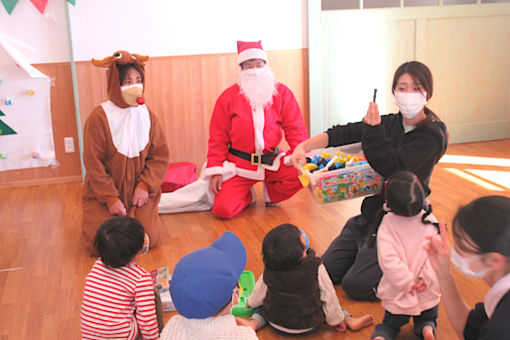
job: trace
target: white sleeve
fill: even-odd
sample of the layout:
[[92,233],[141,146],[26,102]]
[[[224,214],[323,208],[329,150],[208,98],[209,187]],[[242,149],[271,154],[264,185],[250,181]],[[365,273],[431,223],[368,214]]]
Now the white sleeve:
[[318,268],[318,281],[320,292],[320,298],[322,302],[322,308],[326,319],[326,323],[331,326],[336,326],[344,320],[345,316],[343,312],[338,299],[336,293],[335,289],[324,265],[322,263]]
[[265,297],[267,293],[267,286],[264,282],[263,279],[263,275],[261,275],[258,279],[253,290],[251,294],[248,298],[247,300],[249,307],[255,308],[261,306]]

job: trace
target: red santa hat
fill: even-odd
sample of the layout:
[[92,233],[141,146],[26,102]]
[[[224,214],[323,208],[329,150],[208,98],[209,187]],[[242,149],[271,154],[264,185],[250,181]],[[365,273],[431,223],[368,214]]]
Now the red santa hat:
[[261,42],[260,40],[256,42],[249,42],[237,41],[238,57],[238,61],[237,59],[239,65],[248,60],[253,59],[263,59],[267,64],[267,56],[266,52],[262,48]]

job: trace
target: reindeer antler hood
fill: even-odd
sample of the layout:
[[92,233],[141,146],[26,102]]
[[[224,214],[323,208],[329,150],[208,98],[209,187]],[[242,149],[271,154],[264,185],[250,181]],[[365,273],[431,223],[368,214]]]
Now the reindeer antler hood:
[[[132,54],[126,51],[117,51],[111,56],[109,56],[101,60],[92,59],[92,63],[96,66],[105,68],[108,70],[107,75],[107,90],[109,99],[115,104],[121,108],[125,108],[129,107],[122,97],[119,78],[119,73],[117,65],[135,64],[139,65],[144,74],[144,64],[149,58],[148,56],[143,56],[136,54]],[[143,79],[145,84],[145,78],[143,73]]]

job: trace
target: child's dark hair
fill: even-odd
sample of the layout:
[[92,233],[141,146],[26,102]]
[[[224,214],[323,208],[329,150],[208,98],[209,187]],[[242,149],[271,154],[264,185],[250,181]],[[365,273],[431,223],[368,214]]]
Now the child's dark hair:
[[503,196],[496,195],[492,196],[487,196],[476,199],[467,205],[460,208],[453,219],[453,234],[455,242],[462,250],[472,253],[474,250],[480,254],[495,252],[510,258],[510,198]]
[[98,252],[103,263],[112,268],[118,268],[127,265],[143,247],[144,243],[144,237],[145,233],[141,222],[134,218],[128,217],[114,217],[101,224],[95,236],[94,245]]
[[271,270],[289,270],[295,268],[302,260],[305,247],[301,240],[301,232],[295,225],[289,224],[282,224],[269,231],[268,233],[264,238],[262,245],[262,250],[263,260],[266,267]]
[[414,173],[407,171],[394,172],[386,181],[385,186],[386,210],[382,209],[376,216],[372,235],[368,242],[369,246],[373,247],[375,244],[377,231],[384,216],[388,210],[397,215],[406,217],[415,216],[425,209],[425,213],[422,217],[423,224],[433,224],[439,232],[439,224],[426,219],[432,212],[432,205],[428,203],[422,186],[418,178]]

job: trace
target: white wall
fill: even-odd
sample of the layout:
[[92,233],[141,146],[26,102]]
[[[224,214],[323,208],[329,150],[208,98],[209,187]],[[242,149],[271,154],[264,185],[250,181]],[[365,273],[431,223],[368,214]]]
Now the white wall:
[[76,2],[76,7],[71,9],[71,21],[75,60],[87,60],[106,56],[117,50],[124,50],[155,56],[202,54],[236,52],[236,40],[262,40],[264,48],[269,50],[302,48],[306,46],[307,23],[306,18],[307,9],[305,0],[259,0],[255,2],[246,0],[222,0],[218,1],[204,0],[161,0],[143,1],[143,7],[140,0],[88,0]]
[[[264,49],[271,50],[303,48],[307,46],[307,0],[259,0],[255,2],[244,0],[145,0],[78,0],[75,7],[69,4],[74,56],[76,60],[87,60],[104,57],[117,50],[123,49],[152,56],[161,56],[236,52],[236,40],[262,40]],[[67,3],[63,0],[49,0],[44,16],[40,14],[29,0],[21,0],[10,15],[0,5],[0,35],[6,36],[29,46],[34,50],[29,62],[38,63],[69,61],[69,54],[65,7]]]
[[[68,33],[65,12],[66,1],[62,0],[49,0],[43,16],[29,0],[23,0],[18,2],[10,16],[0,3],[0,38],[5,37],[11,42],[16,42],[29,47],[26,51],[32,50],[29,57],[30,63],[43,63],[69,61]],[[21,51],[24,50],[23,46],[17,46]]]

